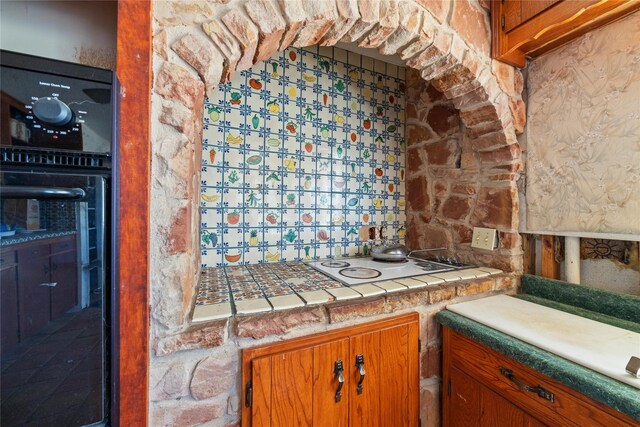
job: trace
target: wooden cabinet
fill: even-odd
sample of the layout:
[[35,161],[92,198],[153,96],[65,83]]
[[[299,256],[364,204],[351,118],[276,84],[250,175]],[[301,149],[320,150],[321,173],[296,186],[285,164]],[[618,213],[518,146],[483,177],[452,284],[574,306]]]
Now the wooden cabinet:
[[242,426],[412,426],[418,426],[419,398],[419,375],[418,314],[412,313],[372,323],[244,350],[242,357],[242,376],[245,389],[245,400],[242,415]]
[[491,5],[492,35],[492,57],[499,60],[521,68],[526,65],[525,57],[536,57],[600,26],[640,9],[640,2],[635,0],[492,0]]
[[18,343],[37,333],[51,321],[62,315],[78,304],[78,278],[76,236],[71,235],[51,240],[38,240],[4,248],[2,252],[1,272],[2,308],[2,352],[8,350]]
[[50,305],[50,270],[49,261],[50,249],[48,244],[35,243],[17,251],[18,265],[19,314],[21,341],[35,334],[48,324],[51,318]]
[[77,256],[75,239],[66,239],[64,241],[51,245],[50,266],[51,274],[50,283],[56,284],[50,288],[51,308],[51,320],[55,319],[77,305],[78,283]]
[[17,275],[16,252],[11,249],[3,249],[0,253],[0,317],[1,339],[0,345],[2,353],[11,349],[18,343],[19,337],[18,308]]
[[500,425],[534,427],[547,426],[570,426],[591,425],[624,426],[638,425],[631,418],[613,409],[591,399],[538,372],[443,326],[443,394],[442,398],[443,418],[443,426],[495,426]]

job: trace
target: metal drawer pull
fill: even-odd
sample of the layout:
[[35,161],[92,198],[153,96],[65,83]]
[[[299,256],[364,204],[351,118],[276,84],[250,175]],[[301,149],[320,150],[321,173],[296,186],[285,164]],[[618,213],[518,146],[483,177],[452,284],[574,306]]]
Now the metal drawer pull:
[[540,397],[551,402],[554,402],[554,394],[546,389],[539,385],[534,387],[526,384],[518,380],[512,370],[504,367],[500,367],[500,373],[511,381],[522,390],[531,392],[535,393]]
[[336,360],[334,366],[334,374],[337,376],[338,380],[338,387],[335,394],[335,402],[340,402],[341,398],[341,391],[344,384],[344,380],[343,373],[344,369],[342,360]]
[[359,369],[360,379],[357,385],[357,394],[362,394],[363,390],[363,383],[365,376],[366,372],[364,368],[364,358],[362,354],[358,354],[357,356],[356,354],[356,361],[355,366]]
[[55,287],[57,286],[57,282],[52,282],[48,283],[41,283],[40,286]]

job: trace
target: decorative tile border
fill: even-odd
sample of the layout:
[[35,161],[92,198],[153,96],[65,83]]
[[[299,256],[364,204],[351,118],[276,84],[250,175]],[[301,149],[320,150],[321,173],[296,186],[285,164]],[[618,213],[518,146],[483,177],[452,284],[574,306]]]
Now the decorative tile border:
[[201,245],[203,266],[220,266],[359,255],[365,253],[370,242],[360,240],[358,230],[363,225],[386,226],[388,237],[403,240],[405,227],[404,69],[339,49],[314,46],[307,49],[290,48],[267,61],[235,75],[230,82],[220,85],[217,99],[207,99],[205,105],[201,194]]
[[[311,304],[321,304],[337,300],[346,300],[441,284],[445,282],[462,280],[459,273],[455,277],[439,278],[440,274],[426,275],[373,283],[367,283],[348,287],[320,273],[302,262],[293,261],[284,263],[274,263],[224,267],[220,268],[210,267],[203,268],[192,319],[194,323],[230,317],[234,314],[250,314],[275,310],[285,310]],[[497,269],[479,267],[464,270],[463,280],[482,277],[503,273]]]

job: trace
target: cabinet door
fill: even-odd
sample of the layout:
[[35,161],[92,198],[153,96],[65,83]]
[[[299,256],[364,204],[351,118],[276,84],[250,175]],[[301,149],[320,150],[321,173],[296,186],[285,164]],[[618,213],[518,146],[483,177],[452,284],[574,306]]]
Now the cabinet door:
[[413,427],[418,425],[419,419],[419,349],[418,344],[419,328],[416,322],[380,331],[380,341],[379,368],[380,380],[379,384],[380,392],[380,425],[392,427],[409,426]]
[[[308,348],[286,352],[256,359],[252,363],[252,376],[253,392],[251,414],[253,426],[325,426],[348,427],[348,384],[346,359],[348,355],[349,343],[347,338]],[[335,372],[335,365],[338,360],[342,361],[344,382],[341,388],[341,398],[336,402],[336,394],[339,384],[338,377]]]
[[[350,409],[350,427],[374,427],[380,425],[380,392],[379,388],[380,382],[379,360],[380,352],[380,332],[372,332],[355,336],[350,338],[350,354],[347,367],[350,379],[349,393]],[[355,365],[356,359],[360,354],[363,358],[365,373],[360,394],[356,389],[361,377],[359,370]]]
[[50,317],[50,278],[49,255],[49,245],[36,245],[18,251],[18,277],[20,333],[21,341],[33,335],[49,323]]
[[[349,340],[345,338],[314,347],[313,370],[314,374],[313,385],[313,426],[324,426],[345,427],[349,426],[349,391],[352,387],[348,372],[350,368],[349,353]],[[341,387],[335,370],[337,361],[340,361],[343,369],[342,373],[343,381]],[[336,392],[340,386],[340,398],[336,399]]]
[[51,288],[51,318],[52,320],[65,313],[77,304],[78,279],[77,262],[75,244],[73,244],[73,250],[61,253],[52,254],[50,259],[51,275],[51,283],[57,284]]
[[484,427],[503,426],[544,427],[544,424],[535,419],[518,407],[457,368],[451,367],[449,373],[450,388],[444,398],[449,399],[448,412],[448,426],[475,426]]
[[18,319],[17,274],[17,267],[15,263],[15,251],[2,254],[0,260],[0,306],[1,350],[3,353],[14,347],[18,342],[18,336],[19,326]]

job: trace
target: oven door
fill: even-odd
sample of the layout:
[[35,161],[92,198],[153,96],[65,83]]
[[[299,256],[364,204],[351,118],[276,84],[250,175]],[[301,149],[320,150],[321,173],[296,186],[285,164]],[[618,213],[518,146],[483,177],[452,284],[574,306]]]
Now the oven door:
[[107,331],[109,312],[108,248],[106,243],[109,184],[108,176],[72,173],[13,171],[4,169],[0,174],[0,188],[2,276],[1,375],[2,392],[0,398],[3,424],[20,425],[33,423],[80,426],[105,423],[108,396]]

